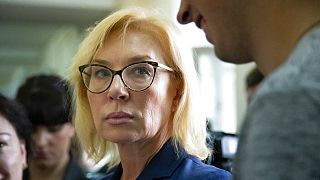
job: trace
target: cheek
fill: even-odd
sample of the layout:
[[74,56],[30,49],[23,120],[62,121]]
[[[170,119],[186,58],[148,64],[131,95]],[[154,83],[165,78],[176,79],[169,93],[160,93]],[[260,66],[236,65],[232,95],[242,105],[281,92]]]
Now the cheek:
[[99,113],[100,108],[103,107],[103,98],[98,95],[90,93],[89,91],[87,94],[87,95],[90,108],[93,118],[96,119],[96,117]]
[[71,142],[71,138],[69,134],[67,133],[69,132],[61,132],[54,137],[52,138],[56,138],[54,140],[56,144],[60,144],[61,145],[57,148],[64,149],[68,149]]
[[147,92],[144,94],[145,99],[140,101],[140,103],[144,103],[145,107],[141,108],[146,110],[145,115],[145,116],[147,120],[147,126],[157,128],[164,125],[165,122],[169,119],[171,111],[172,100],[172,96],[169,89],[168,88],[165,84],[166,83],[158,83],[160,84],[154,86]]
[[21,176],[22,168],[22,158],[23,158],[20,152],[20,148],[19,150],[18,147],[5,152],[0,152],[0,174],[3,175],[4,175],[4,177],[10,176],[12,178],[10,179],[15,179]]
[[9,170],[13,168],[10,168],[13,166],[9,164],[13,164],[10,161],[10,157],[7,156],[1,152],[0,157],[0,175],[1,173],[0,177],[2,176],[6,177],[9,173]]
[[145,120],[144,125],[147,132],[150,132],[147,134],[153,134],[157,132],[160,128],[162,123],[162,112],[161,96],[155,92],[149,92],[145,94],[145,98],[142,99],[144,100],[139,101],[140,105],[139,109],[142,109],[143,113],[142,111],[143,119]]
[[[194,9],[195,7],[198,12],[199,10],[199,13],[203,15],[203,14],[207,14],[208,13],[212,11],[213,6],[211,5],[208,6],[208,4],[212,4],[213,3],[212,0],[190,0],[190,4]],[[217,2],[214,2],[214,4],[217,4]],[[211,8],[211,11],[210,10]]]
[[87,92],[87,96],[90,108],[91,108],[91,111],[95,110],[90,107],[94,107],[96,103],[96,101],[93,95],[91,94],[93,93]]

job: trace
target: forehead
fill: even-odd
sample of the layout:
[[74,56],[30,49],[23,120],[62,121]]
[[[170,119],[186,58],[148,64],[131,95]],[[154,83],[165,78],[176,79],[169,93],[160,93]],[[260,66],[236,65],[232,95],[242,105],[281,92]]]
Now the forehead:
[[150,49],[159,50],[160,47],[160,43],[158,39],[155,35],[148,33],[150,32],[140,31],[130,30],[118,36],[112,34],[104,41],[102,49],[103,48],[107,46],[110,50],[112,46],[120,46],[124,48],[128,48],[133,49],[130,51],[138,50],[136,51],[141,51],[141,47],[142,47],[147,50]]
[[13,136],[17,137],[14,127],[10,124],[8,120],[0,114],[0,125],[1,123],[0,130],[0,136],[8,136],[13,137]]
[[103,61],[107,64],[112,64],[116,62],[130,63],[135,61],[139,61],[139,57],[151,57],[148,59],[153,59],[160,62],[162,61],[163,51],[160,42],[154,36],[147,33],[135,31],[128,31],[122,35],[118,36],[113,34],[107,38],[105,40],[102,47],[98,50],[94,59],[98,59]]

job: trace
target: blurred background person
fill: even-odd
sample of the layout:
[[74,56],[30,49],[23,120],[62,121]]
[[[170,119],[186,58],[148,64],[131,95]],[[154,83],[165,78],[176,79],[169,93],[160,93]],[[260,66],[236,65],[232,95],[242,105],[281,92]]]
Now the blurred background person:
[[264,78],[264,76],[257,67],[255,67],[247,74],[246,81],[246,86],[247,98],[247,102],[250,103],[257,90],[257,89],[262,82]]
[[104,19],[94,27],[82,43],[74,59],[71,69],[70,82],[75,86],[75,126],[80,140],[90,155],[98,160],[108,155],[110,168],[115,167],[115,171],[107,175],[104,179],[231,179],[230,173],[212,166],[204,164],[201,160],[206,158],[209,153],[206,143],[206,120],[199,111],[200,106],[198,97],[196,72],[191,58],[185,58],[178,47],[173,30],[169,23],[158,16],[149,15],[144,9],[118,11]]
[[23,171],[27,166],[27,156],[31,149],[31,138],[30,134],[31,126],[23,107],[14,101],[7,98],[0,93],[0,180],[22,180],[23,175]]
[[74,127],[71,121],[70,110],[70,96],[67,83],[57,76],[53,75],[36,75],[27,79],[18,90],[16,99],[23,104],[27,111],[28,116],[32,124],[32,137],[34,150],[34,154],[30,158],[27,179],[34,180],[76,180],[86,179],[84,171],[70,149],[71,141],[75,134]]

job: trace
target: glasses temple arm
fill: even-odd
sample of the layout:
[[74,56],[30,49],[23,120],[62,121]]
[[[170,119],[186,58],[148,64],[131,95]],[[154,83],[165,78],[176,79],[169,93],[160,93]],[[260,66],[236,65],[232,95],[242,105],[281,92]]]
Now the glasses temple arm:
[[169,71],[173,72],[175,71],[171,68],[167,66],[160,63],[158,63],[158,67],[163,68]]

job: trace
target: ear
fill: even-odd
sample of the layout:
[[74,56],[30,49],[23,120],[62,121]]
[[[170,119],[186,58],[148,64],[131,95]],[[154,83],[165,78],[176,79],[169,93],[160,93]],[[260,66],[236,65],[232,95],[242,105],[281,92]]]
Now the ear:
[[182,88],[182,86],[183,88],[182,83],[179,83],[178,87],[177,87],[175,95],[173,99],[172,106],[172,112],[175,112],[177,109],[181,99],[182,95],[182,90],[183,92]]
[[23,168],[23,169],[27,168],[27,155],[26,146],[26,142],[24,140],[20,140],[20,149],[21,157]]

